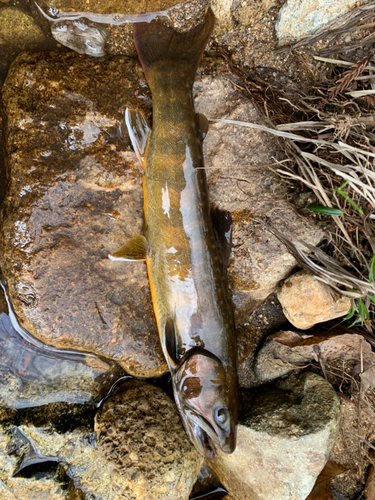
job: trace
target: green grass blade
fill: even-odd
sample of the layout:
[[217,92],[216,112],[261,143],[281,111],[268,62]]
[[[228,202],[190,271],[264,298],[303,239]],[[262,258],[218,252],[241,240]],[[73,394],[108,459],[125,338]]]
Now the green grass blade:
[[355,210],[362,215],[364,215],[364,213],[352,199],[343,191],[339,188],[335,189],[335,191],[346,199],[352,206]]
[[374,281],[375,273],[375,255],[374,255],[371,261],[370,265],[369,282],[373,282]]
[[355,307],[353,302],[352,305],[347,315],[348,316],[345,316],[344,320],[348,320],[352,318],[355,312]]
[[307,208],[312,211],[326,215],[337,216],[342,216],[344,212],[339,209],[335,208],[313,205],[309,205]]
[[365,318],[369,319],[369,312],[366,307],[364,303],[361,299],[358,299],[358,313],[360,317],[361,321],[361,325],[363,325]]

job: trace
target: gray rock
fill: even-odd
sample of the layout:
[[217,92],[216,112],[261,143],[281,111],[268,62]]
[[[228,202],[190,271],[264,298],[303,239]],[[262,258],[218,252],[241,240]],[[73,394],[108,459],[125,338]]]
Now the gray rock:
[[332,337],[324,336],[311,336],[304,342],[302,337],[292,332],[280,332],[272,337],[290,334],[299,337],[299,341],[284,345],[282,340],[277,341],[271,340],[260,349],[255,360],[255,375],[262,383],[267,382],[303,367],[311,361],[319,362],[326,366],[330,364],[348,362],[355,368],[358,374],[363,367],[362,382],[362,389],[365,391],[375,383],[375,354],[372,350],[370,344],[360,335],[353,333],[340,335],[336,335],[332,331]]
[[344,316],[348,313],[352,305],[352,300],[350,297],[341,295],[334,291],[331,287],[320,281],[310,273],[308,271],[302,270],[289,277],[277,292],[277,296],[283,308],[284,313],[288,320],[298,329],[308,329],[317,324],[333,319]]
[[313,33],[319,28],[326,24],[330,21],[344,14],[354,7],[367,2],[369,0],[351,0],[344,2],[337,0],[288,0],[280,10],[275,27],[278,40],[280,45],[297,41]]
[[223,485],[236,500],[305,500],[327,460],[339,427],[340,405],[334,390],[323,378],[311,373],[305,373],[298,376],[293,376],[273,386],[268,386],[249,394],[244,394],[243,409],[240,413],[238,429],[237,448],[233,454],[225,455],[218,450],[215,458],[210,464]]
[[[323,237],[323,232],[297,214],[287,201],[285,188],[267,167],[275,153],[275,146],[270,136],[259,130],[212,122],[204,144],[204,153],[212,208],[230,212],[233,220],[233,246],[228,269],[228,277],[234,303],[236,320],[241,322],[274,291],[279,281],[286,278],[296,266],[295,260],[280,241],[255,220],[266,216],[270,224],[276,227],[282,232],[316,245]],[[225,75],[217,78],[207,77],[196,99],[196,110],[211,118],[220,118],[257,123],[261,120],[250,100],[241,99],[238,92]]]
[[272,381],[294,371],[304,368],[313,359],[313,355],[310,353],[305,353],[297,348],[293,348],[286,346],[274,341],[270,340],[259,351],[255,359],[255,374],[258,380],[263,383]]
[[113,481],[125,495],[125,499],[188,500],[189,496],[203,463],[203,458],[189,441],[183,427],[175,404],[159,388],[140,381],[132,381],[123,385],[120,391],[106,401],[95,419],[95,429],[97,434],[98,448],[111,465],[111,473]]

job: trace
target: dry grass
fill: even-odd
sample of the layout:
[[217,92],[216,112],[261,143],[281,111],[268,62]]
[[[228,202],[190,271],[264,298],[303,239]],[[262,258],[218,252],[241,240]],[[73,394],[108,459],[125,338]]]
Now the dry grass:
[[370,312],[370,317],[374,319],[375,308],[372,299],[375,294],[372,263],[375,252],[375,230],[373,224],[375,216],[375,1],[355,9],[292,47],[284,48],[304,58],[308,85],[302,85],[291,82],[288,86],[281,88],[255,68],[249,73],[233,65],[229,56],[219,49],[219,53],[226,59],[233,72],[242,79],[243,87],[263,115],[266,126],[235,121],[235,125],[253,127],[273,133],[285,158],[277,166],[278,174],[289,181],[291,188],[301,191],[312,191],[316,200],[316,205],[340,210],[341,216],[317,215],[328,227],[328,242],[323,249],[316,249],[300,241],[291,241],[274,228],[268,228],[283,241],[303,266],[313,271],[318,278],[356,300],[357,308],[370,332],[374,326],[358,308],[360,301]]

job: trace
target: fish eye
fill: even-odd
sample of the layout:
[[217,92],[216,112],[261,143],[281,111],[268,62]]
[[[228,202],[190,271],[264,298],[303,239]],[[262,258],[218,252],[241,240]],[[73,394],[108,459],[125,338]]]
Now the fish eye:
[[221,407],[217,409],[215,413],[215,420],[218,425],[223,425],[228,421],[229,417],[229,413],[228,409],[224,407]]

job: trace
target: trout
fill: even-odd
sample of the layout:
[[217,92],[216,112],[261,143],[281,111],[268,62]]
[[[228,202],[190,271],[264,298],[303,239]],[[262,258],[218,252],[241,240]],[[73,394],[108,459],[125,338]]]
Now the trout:
[[205,172],[203,168],[202,140],[207,130],[207,121],[204,116],[195,113],[192,95],[192,87],[199,62],[214,26],[214,16],[210,8],[206,13],[204,23],[185,33],[180,33],[155,21],[135,24],[134,39],[139,59],[152,93],[153,111],[153,124],[150,130],[143,115],[133,110],[126,109],[126,121],[132,144],[143,167],[145,233],[131,239],[109,258],[121,260],[146,260],[154,309],[163,351],[171,373],[175,400],[185,428],[189,437],[199,451],[208,458],[213,458],[215,449],[212,443],[227,454],[235,450],[238,401],[236,341],[233,315],[222,257],[212,224]]

